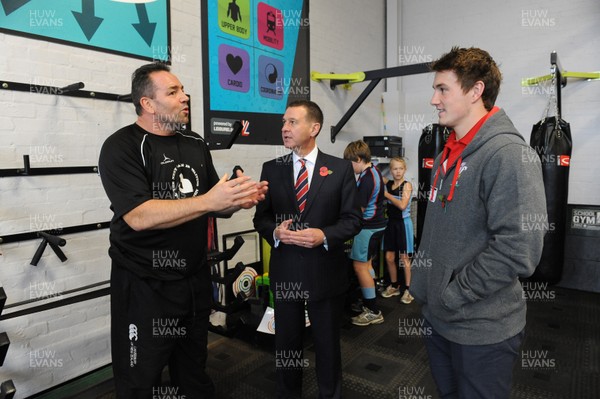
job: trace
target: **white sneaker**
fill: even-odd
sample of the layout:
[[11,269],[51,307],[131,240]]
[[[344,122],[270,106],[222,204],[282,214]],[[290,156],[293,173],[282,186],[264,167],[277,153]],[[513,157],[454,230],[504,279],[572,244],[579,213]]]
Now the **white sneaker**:
[[408,289],[404,291],[404,293],[401,298],[401,302],[405,304],[410,304],[414,299],[411,294],[410,294]]
[[381,296],[385,298],[389,298],[393,296],[398,296],[400,295],[400,291],[399,288],[395,288],[391,285],[389,285],[381,294]]
[[381,311],[375,313],[368,308],[363,306],[363,313],[351,319],[352,324],[359,326],[366,326],[372,324],[380,324],[384,322],[384,319]]

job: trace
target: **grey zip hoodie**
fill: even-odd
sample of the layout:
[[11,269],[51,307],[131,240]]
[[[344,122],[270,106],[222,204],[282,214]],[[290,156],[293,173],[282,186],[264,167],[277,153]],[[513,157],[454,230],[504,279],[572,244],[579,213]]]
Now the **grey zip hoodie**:
[[[548,228],[545,195],[540,161],[534,150],[525,142],[503,110],[499,110],[487,120],[463,152],[461,165],[449,165],[446,174],[440,172],[433,202],[429,201],[419,248],[413,263],[410,292],[422,305],[423,315],[438,333],[450,341],[466,345],[479,345],[497,343],[518,334],[526,325],[526,304],[519,278],[531,276],[541,257],[544,235]],[[456,183],[452,200],[443,202],[440,198],[447,198],[456,166],[460,168],[460,174]],[[434,163],[434,175],[439,165],[441,154]]]

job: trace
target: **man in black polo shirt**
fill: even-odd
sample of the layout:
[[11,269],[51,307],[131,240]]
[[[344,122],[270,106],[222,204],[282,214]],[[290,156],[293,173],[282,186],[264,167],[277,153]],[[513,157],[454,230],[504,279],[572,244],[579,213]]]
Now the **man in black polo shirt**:
[[228,181],[226,175],[219,179],[214,168],[207,146],[198,134],[180,129],[189,119],[189,100],[181,83],[165,64],[154,63],[142,66],[134,72],[132,79],[132,97],[138,117],[136,123],[122,128],[107,139],[102,147],[99,163],[100,175],[114,214],[111,222],[109,254],[112,260],[111,287],[111,323],[113,370],[118,398],[147,398],[163,393],[160,378],[163,368],[168,365],[171,378],[169,393],[188,398],[214,398],[214,385],[205,372],[208,319],[211,308],[211,294],[210,271],[206,264],[208,231],[207,214],[212,213],[227,216],[242,208],[251,208],[264,198],[267,183],[257,183],[244,176]]

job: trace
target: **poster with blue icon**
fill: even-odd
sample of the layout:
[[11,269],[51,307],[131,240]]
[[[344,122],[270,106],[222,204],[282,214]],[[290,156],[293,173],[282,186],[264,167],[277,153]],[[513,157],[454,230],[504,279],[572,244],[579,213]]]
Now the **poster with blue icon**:
[[310,93],[308,44],[309,36],[308,0],[217,0],[203,3],[202,18],[204,92],[204,136],[212,149],[222,148],[227,143],[235,121],[241,121],[242,131],[236,142],[242,144],[281,144],[281,118],[288,103],[293,100],[309,98]]
[[58,1],[38,0],[2,0],[0,4],[0,31],[24,36],[124,55],[142,59],[168,61],[170,56],[169,0],[62,0]]

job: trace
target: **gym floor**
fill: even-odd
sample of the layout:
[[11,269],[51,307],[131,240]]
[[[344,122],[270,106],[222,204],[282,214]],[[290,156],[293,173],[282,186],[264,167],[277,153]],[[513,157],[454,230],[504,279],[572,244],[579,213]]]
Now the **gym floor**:
[[[548,286],[544,293],[530,296],[528,303],[528,317],[525,341],[521,349],[521,356],[514,369],[514,381],[511,399],[595,399],[600,397],[600,294]],[[346,399],[371,398],[408,398],[431,399],[438,398],[429,369],[419,321],[420,308],[415,302],[409,305],[402,304],[398,297],[378,300],[385,317],[384,324],[362,327],[353,326],[348,319],[353,315],[348,311],[342,331],[343,394]],[[210,333],[208,371],[217,386],[218,399],[246,399],[274,397],[274,382],[275,366],[272,336],[256,332],[252,329],[240,327],[231,338]],[[47,392],[37,398],[114,398],[110,376],[110,367],[106,367],[103,378],[96,376],[95,387],[74,393],[73,388]],[[306,342],[305,357],[308,361],[304,376],[304,398],[317,397],[314,355],[310,338]]]

